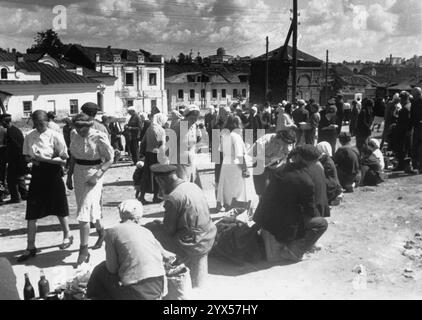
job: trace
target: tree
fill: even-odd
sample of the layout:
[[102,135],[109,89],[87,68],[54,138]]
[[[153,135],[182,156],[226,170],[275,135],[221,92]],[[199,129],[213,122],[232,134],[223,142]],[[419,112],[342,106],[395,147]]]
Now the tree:
[[0,53],[7,53],[7,50],[4,49],[0,47]]
[[33,44],[31,48],[26,51],[29,53],[46,53],[53,57],[58,58],[64,53],[64,45],[61,41],[57,33],[53,29],[49,29],[44,32],[38,32],[35,40],[35,44]]
[[172,57],[169,62],[171,64],[176,64],[177,62],[176,58],[173,56]]
[[184,64],[186,60],[186,57],[184,53],[180,53],[178,56],[178,63],[180,64]]
[[203,62],[203,58],[202,57],[198,55],[195,59],[195,61],[196,63],[201,65]]

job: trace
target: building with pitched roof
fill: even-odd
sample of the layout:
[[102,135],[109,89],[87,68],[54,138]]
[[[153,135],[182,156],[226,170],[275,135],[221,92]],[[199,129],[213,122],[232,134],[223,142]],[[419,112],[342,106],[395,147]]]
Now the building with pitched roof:
[[115,108],[114,97],[114,83],[117,79],[106,74],[95,73],[83,74],[83,68],[79,67],[74,70],[63,68],[57,60],[45,55],[35,56],[7,54],[0,54],[0,91],[8,93],[7,99],[1,99],[5,109],[16,120],[29,117],[32,112],[39,109],[47,111],[54,111],[59,118],[77,114],[84,103],[89,102],[98,103],[104,112],[113,113]]
[[[266,68],[266,54],[260,55],[252,60],[251,71],[251,81],[250,85],[251,95],[251,102],[256,103],[264,103],[268,101],[272,103],[277,103],[283,100],[294,100],[292,96],[292,61],[293,49],[289,45],[285,48],[282,46],[268,53],[269,65],[269,87],[267,93],[265,88]],[[320,93],[322,81],[324,77],[322,71],[323,61],[298,49],[297,56],[298,61],[297,76],[297,95],[296,99],[303,99],[308,100],[312,98],[316,101],[320,101]]]
[[167,94],[165,89],[164,72],[164,57],[157,55],[153,55],[147,51],[141,50],[137,51],[107,47],[108,48],[83,46],[78,44],[74,44],[69,46],[65,54],[65,59],[90,70],[111,75],[117,79],[115,83],[116,106],[116,110],[124,110],[133,105],[140,112],[150,112],[155,106],[163,112],[167,112]]

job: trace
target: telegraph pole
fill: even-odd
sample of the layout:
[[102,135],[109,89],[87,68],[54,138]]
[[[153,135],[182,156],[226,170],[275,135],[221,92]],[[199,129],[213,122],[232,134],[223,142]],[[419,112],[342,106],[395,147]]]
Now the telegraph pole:
[[293,58],[292,65],[292,103],[296,102],[297,92],[297,52],[298,30],[298,0],[293,0],[293,18],[292,22],[293,30],[293,47],[292,60]]
[[325,95],[326,103],[328,103],[328,79],[329,63],[329,50],[327,50],[326,53],[326,63],[325,82]]
[[265,102],[267,102],[267,98],[269,89],[269,61],[268,57],[269,51],[269,38],[267,35],[266,40],[266,70],[265,87]]

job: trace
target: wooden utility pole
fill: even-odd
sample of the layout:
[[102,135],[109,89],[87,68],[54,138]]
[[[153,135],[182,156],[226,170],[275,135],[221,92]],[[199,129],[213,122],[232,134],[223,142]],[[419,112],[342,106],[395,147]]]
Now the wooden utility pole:
[[293,58],[292,65],[292,102],[296,102],[297,94],[297,52],[298,30],[298,0],[293,0],[293,18],[292,22],[293,30],[293,47],[292,60]]
[[269,38],[267,35],[266,40],[266,70],[265,87],[265,102],[267,102],[267,100],[269,89],[269,60],[268,56],[269,50]]
[[325,95],[326,105],[328,102],[328,79],[329,63],[329,50],[327,50],[326,53],[326,63],[325,82]]

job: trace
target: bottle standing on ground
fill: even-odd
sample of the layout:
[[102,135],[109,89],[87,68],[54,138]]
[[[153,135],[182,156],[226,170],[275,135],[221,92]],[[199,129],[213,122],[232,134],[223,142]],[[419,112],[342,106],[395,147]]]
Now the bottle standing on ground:
[[48,294],[49,294],[50,290],[49,283],[45,276],[44,270],[41,269],[40,274],[40,279],[38,283],[39,293],[40,298],[45,299]]
[[24,295],[24,300],[30,300],[35,298],[35,294],[34,289],[30,282],[29,277],[27,273],[25,273],[25,283],[23,295]]

